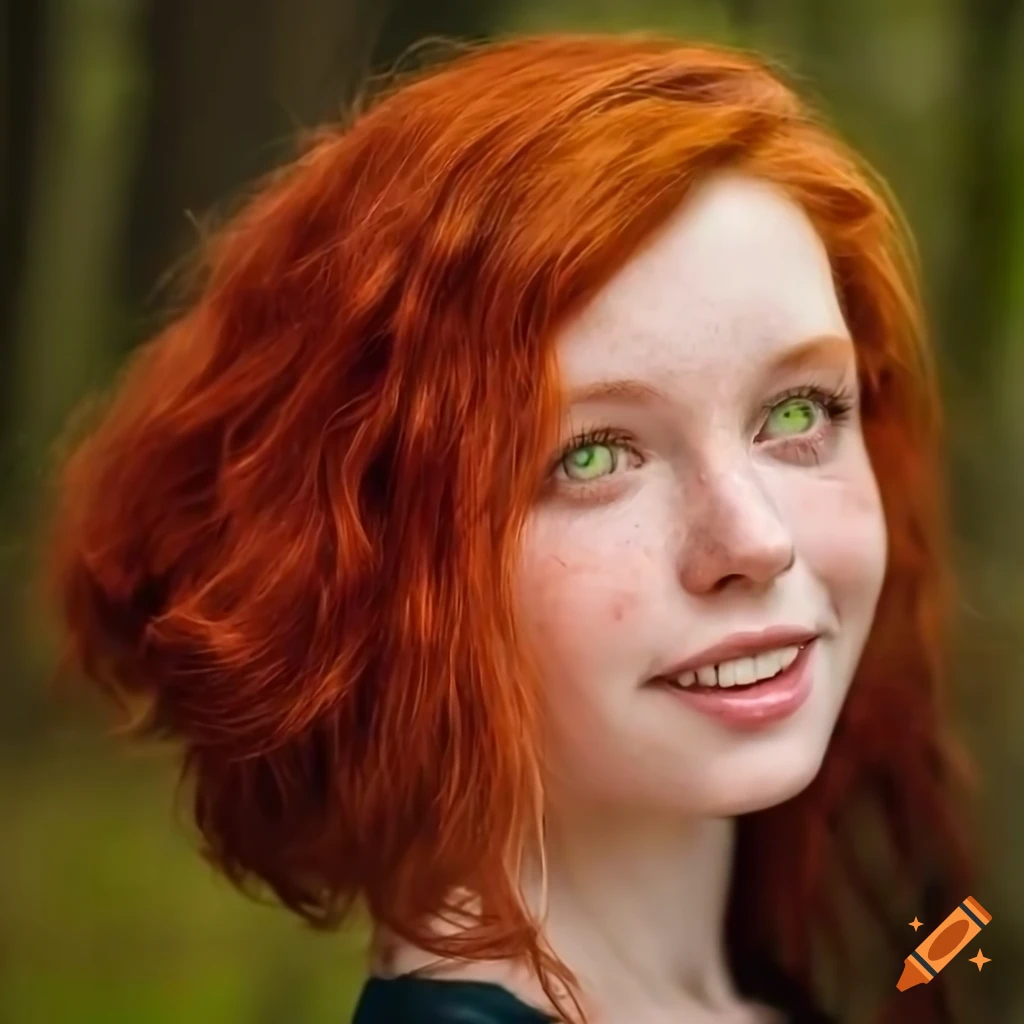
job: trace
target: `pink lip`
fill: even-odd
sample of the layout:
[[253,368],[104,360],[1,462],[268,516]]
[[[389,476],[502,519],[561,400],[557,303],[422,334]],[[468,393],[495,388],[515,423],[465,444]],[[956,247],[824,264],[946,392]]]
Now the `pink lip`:
[[799,626],[773,626],[761,631],[740,632],[733,634],[722,641],[697,653],[690,657],[659,672],[658,677],[676,677],[685,672],[741,657],[753,655],[789,646],[804,646],[816,638],[818,633]]
[[692,708],[717,719],[727,726],[737,729],[755,729],[781,720],[791,715],[807,700],[812,688],[812,661],[815,645],[811,642],[803,646],[794,662],[784,671],[767,681],[750,685],[727,688],[709,687],[677,688],[666,682],[659,688],[685,702]]

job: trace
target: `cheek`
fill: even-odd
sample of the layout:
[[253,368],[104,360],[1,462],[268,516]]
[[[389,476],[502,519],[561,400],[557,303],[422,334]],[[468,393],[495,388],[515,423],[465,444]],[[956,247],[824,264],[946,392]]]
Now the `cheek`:
[[652,552],[641,540],[640,521],[608,520],[589,528],[579,519],[571,526],[553,516],[545,522],[539,515],[525,537],[518,578],[518,614],[520,625],[546,679],[558,678],[558,687],[549,687],[549,697],[556,699],[560,692],[598,691],[619,671],[639,672],[636,660],[636,624],[654,561]]
[[854,612],[864,609],[872,612],[884,578],[887,556],[887,534],[881,500],[875,479],[865,455],[835,474],[809,476],[790,494],[789,515],[795,544],[803,560],[828,588],[841,611]]

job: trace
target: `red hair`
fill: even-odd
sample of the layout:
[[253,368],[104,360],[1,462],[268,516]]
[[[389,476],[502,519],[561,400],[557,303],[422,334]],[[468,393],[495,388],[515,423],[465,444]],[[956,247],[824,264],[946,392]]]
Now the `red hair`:
[[[511,586],[520,536],[557,434],[560,395],[551,342],[557,327],[610,278],[709,172],[729,165],[775,182],[806,210],[825,243],[860,363],[865,434],[882,493],[890,540],[890,563],[874,629],[819,777],[794,801],[742,819],[728,936],[734,961],[767,948],[812,986],[812,947],[818,934],[842,935],[829,872],[842,867],[865,900],[875,900],[839,823],[859,801],[881,813],[892,861],[911,878],[967,885],[969,865],[948,794],[959,767],[942,731],[939,677],[947,597],[935,377],[923,338],[906,236],[878,180],[809,114],[776,74],[751,55],[642,36],[545,36],[480,46],[381,95],[347,127],[323,131],[295,163],[272,177],[210,243],[207,273],[194,302],[134,357],[105,414],[66,459],[59,481],[49,574],[62,611],[71,663],[114,694],[146,703],[141,729],[179,740],[207,855],[237,884],[264,886],[315,926],[332,926],[360,899],[377,922],[438,955],[529,957],[549,981],[573,975],[548,953],[517,892],[514,864],[537,835],[542,792],[537,743],[537,678],[518,642]],[[480,916],[463,935],[439,939],[427,922],[466,887],[481,896]],[[900,933],[893,980],[911,936]]]

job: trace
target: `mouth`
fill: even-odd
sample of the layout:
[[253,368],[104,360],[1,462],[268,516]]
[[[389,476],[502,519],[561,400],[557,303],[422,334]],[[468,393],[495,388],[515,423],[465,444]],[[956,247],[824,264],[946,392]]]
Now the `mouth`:
[[657,676],[646,685],[682,700],[692,708],[717,719],[724,724],[739,729],[754,728],[780,720],[792,714],[805,702],[811,691],[813,678],[813,656],[817,646],[816,637],[799,644],[793,644],[698,667],[668,676]]
[[786,645],[752,654],[732,658],[686,670],[670,675],[656,677],[651,681],[681,689],[694,689],[711,688],[724,689],[756,686],[777,678],[794,664],[802,651],[812,640],[800,644]]

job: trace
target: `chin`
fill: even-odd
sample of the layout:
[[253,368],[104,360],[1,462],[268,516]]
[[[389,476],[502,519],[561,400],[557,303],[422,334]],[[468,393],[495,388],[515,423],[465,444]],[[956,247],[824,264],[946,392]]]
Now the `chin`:
[[715,817],[733,817],[762,810],[783,803],[797,795],[809,786],[820,770],[827,747],[827,739],[818,743],[803,735],[780,745],[769,744],[759,749],[751,748],[723,752],[705,764],[697,787],[690,779],[679,810],[684,813]]

